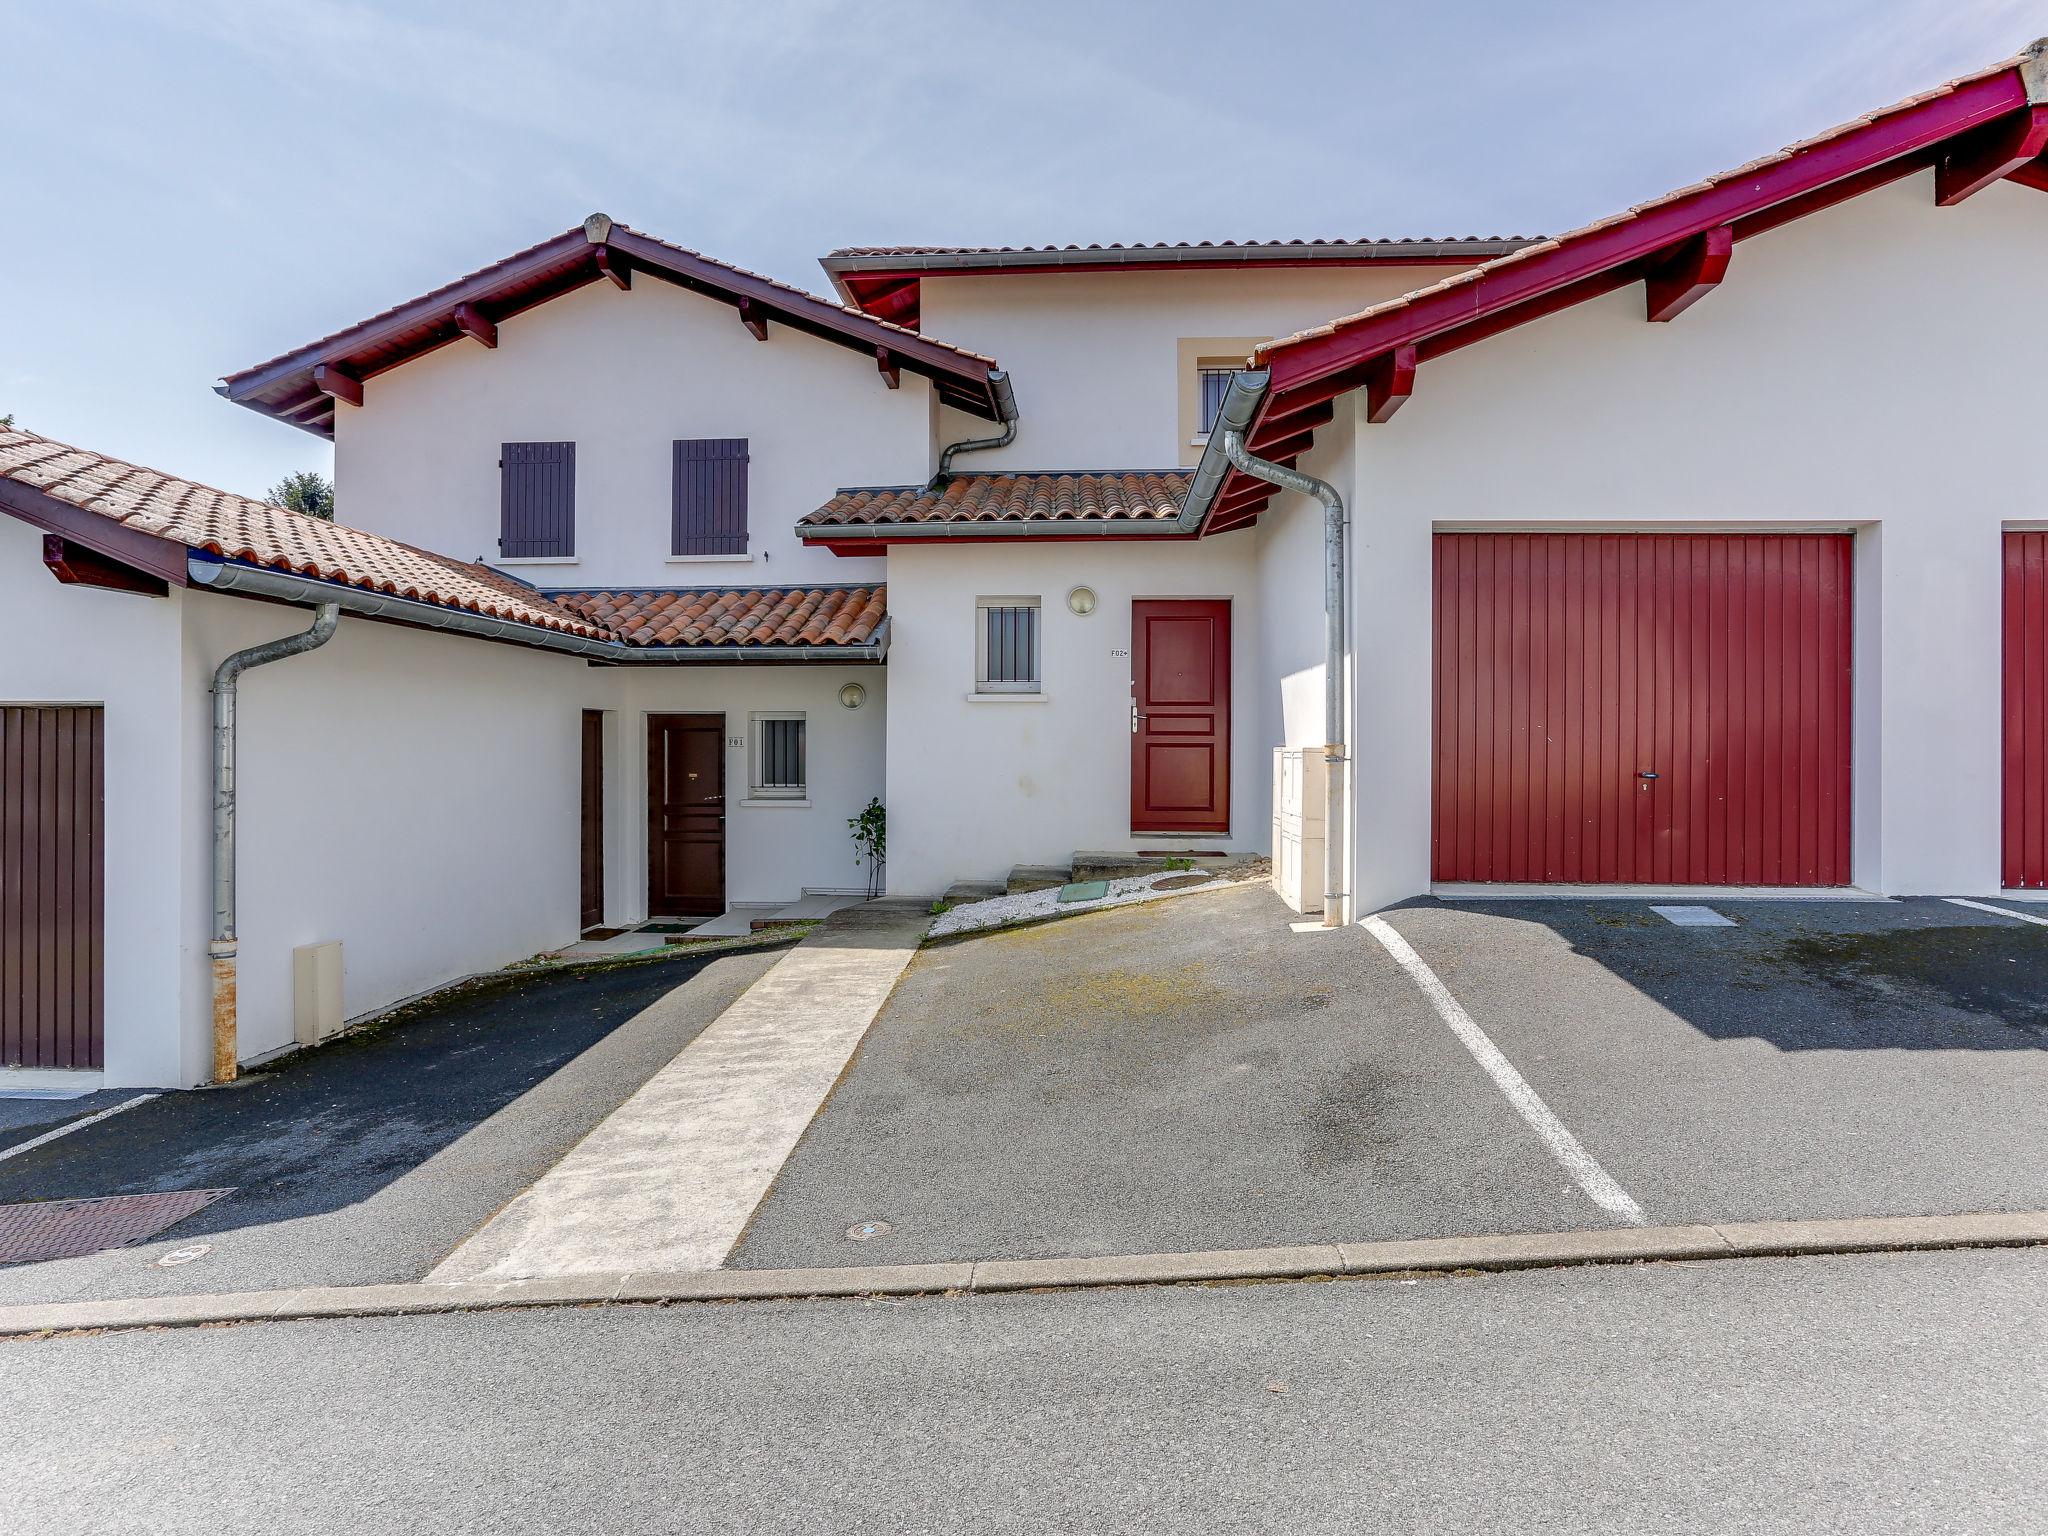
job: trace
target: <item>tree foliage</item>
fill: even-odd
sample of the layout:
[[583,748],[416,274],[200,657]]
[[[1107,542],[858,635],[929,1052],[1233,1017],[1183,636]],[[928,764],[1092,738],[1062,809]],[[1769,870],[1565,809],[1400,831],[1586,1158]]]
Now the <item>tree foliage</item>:
[[267,499],[273,504],[314,517],[332,521],[334,513],[334,494],[332,484],[317,471],[305,471],[288,475],[267,492]]

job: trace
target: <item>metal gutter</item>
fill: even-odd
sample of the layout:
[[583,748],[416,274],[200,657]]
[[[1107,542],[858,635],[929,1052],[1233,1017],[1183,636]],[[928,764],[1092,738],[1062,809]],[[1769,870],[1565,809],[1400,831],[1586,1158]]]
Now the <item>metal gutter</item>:
[[302,605],[336,604],[343,611],[587,658],[609,664],[659,664],[812,661],[853,663],[884,661],[890,644],[890,620],[885,617],[872,641],[851,645],[634,646],[620,640],[592,638],[349,586],[193,553],[188,556],[188,571],[194,587],[257,596]]
[[1541,237],[1516,236],[1410,240],[1270,242],[1202,245],[1058,247],[887,254],[828,254],[819,260],[827,274],[976,271],[1026,267],[1080,267],[1257,265],[1284,262],[1307,264],[1377,264],[1440,263],[1458,259],[1489,260],[1538,242]]
[[1208,511],[1233,466],[1225,445],[1233,433],[1241,438],[1247,432],[1268,391],[1271,378],[1269,369],[1241,370],[1234,375],[1196,469],[1181,514],[1181,525],[1198,530],[1207,519]]

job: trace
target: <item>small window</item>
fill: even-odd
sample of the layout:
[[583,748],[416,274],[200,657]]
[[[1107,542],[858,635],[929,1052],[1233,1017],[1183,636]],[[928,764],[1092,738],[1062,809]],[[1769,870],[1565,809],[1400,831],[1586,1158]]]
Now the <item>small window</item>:
[[1035,693],[1039,691],[1039,600],[1035,598],[982,599],[977,605],[977,692]]
[[1199,433],[1205,439],[1213,430],[1236,370],[1229,368],[1201,367],[1198,373],[1200,394],[1199,407]]
[[787,714],[757,714],[753,715],[751,791],[753,798],[803,798],[807,790],[806,761],[806,719],[802,713]]

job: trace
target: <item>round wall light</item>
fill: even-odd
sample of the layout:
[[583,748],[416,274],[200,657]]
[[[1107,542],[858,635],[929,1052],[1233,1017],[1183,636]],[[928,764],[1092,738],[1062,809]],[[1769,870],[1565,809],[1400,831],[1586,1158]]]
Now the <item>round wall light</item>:
[[864,701],[866,690],[861,683],[849,682],[839,690],[838,698],[843,707],[850,709],[858,709]]
[[1097,605],[1097,595],[1093,589],[1085,585],[1078,585],[1069,591],[1066,600],[1070,611],[1078,616],[1087,616],[1095,610]]

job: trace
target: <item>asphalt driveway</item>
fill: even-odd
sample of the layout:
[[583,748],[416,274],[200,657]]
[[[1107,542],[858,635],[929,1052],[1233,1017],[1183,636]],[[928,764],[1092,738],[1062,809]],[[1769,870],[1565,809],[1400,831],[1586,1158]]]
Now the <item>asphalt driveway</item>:
[[[167,1094],[0,1163],[0,1203],[223,1187],[234,1192],[145,1243],[76,1258],[0,1267],[0,1304],[417,1280],[614,1110],[781,956],[782,946],[568,974],[513,976],[451,995],[222,1089]],[[11,1146],[59,1121],[25,1115],[3,1135]],[[166,1269],[155,1262],[172,1250],[204,1244],[203,1256]],[[54,1106],[68,1113],[104,1106],[96,1099]]]
[[[1166,1251],[1615,1225],[1383,945],[1363,930],[1296,933],[1277,898],[1253,886],[930,948],[914,964],[756,1215],[730,1264],[765,1267]],[[1677,928],[1638,902],[1418,903],[1386,917],[1506,1061],[1652,1223],[2048,1207],[2048,927],[1928,901],[1726,903],[1733,927]]]

